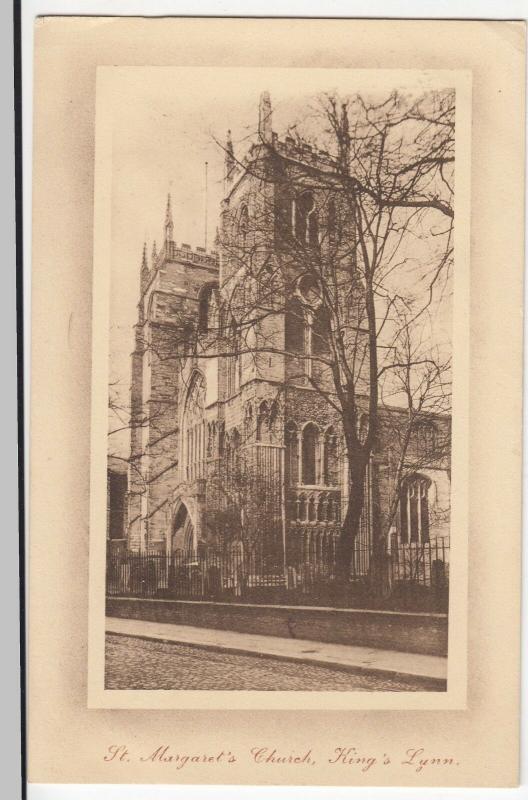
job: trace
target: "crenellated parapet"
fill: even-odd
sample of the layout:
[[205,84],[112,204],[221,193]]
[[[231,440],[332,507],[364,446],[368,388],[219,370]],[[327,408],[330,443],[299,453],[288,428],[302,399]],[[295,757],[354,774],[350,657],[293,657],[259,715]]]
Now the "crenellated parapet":
[[314,167],[325,172],[336,173],[338,166],[338,160],[326,151],[318,148],[302,140],[297,140],[290,136],[286,136],[284,140],[280,140],[276,134],[274,134],[273,143],[273,147],[278,154],[284,157],[300,163],[306,166]]
[[207,252],[205,248],[199,246],[194,249],[188,244],[182,243],[179,247],[175,241],[166,242],[165,253],[165,260],[175,261],[193,264],[203,267],[214,269],[218,269],[219,256],[216,251]]

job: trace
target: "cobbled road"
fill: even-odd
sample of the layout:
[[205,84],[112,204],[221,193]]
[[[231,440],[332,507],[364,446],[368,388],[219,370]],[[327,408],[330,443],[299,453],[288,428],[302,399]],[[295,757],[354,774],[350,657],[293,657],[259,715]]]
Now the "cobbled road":
[[106,653],[105,685],[107,689],[265,690],[340,691],[422,691],[427,687],[405,680],[398,680],[366,674],[355,674],[337,669],[264,657],[223,653],[192,646],[143,640],[138,638],[107,634]]

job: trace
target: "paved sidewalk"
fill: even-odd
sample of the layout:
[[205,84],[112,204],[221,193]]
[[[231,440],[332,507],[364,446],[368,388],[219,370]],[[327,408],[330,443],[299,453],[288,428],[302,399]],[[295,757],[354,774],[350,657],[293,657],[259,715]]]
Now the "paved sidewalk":
[[447,677],[447,658],[356,646],[316,642],[307,640],[262,635],[132,619],[107,617],[106,624],[107,633],[172,643],[184,644],[223,652],[256,655],[323,666],[346,671],[375,673],[397,678],[409,678],[439,685],[437,690],[445,690]]

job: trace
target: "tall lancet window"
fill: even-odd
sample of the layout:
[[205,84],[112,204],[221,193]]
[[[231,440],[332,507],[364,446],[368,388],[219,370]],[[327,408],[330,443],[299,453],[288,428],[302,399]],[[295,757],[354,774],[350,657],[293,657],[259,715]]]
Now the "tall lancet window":
[[206,386],[205,379],[201,373],[196,371],[191,377],[184,409],[182,431],[182,450],[184,457],[184,478],[190,481],[205,477],[206,447],[205,402]]
[[218,311],[216,299],[215,285],[208,284],[201,289],[198,300],[198,328],[199,332],[204,333],[210,332],[218,327]]
[[309,245],[314,246],[318,245],[318,221],[313,194],[310,192],[304,192],[295,202],[295,215],[294,219],[295,227],[295,235],[298,240]]
[[241,338],[239,329],[234,321],[232,321],[229,328],[228,341],[228,345],[229,352],[227,368],[227,396],[231,397],[239,390],[241,381]]
[[313,485],[317,483],[318,479],[318,471],[317,467],[319,448],[319,429],[315,424],[309,423],[303,428],[302,443],[302,483],[305,485]]
[[243,204],[240,209],[238,230],[239,236],[239,244],[243,251],[242,254],[242,258],[244,258],[244,250],[247,244],[248,235],[249,231],[249,214],[247,205]]
[[415,474],[405,480],[400,491],[400,538],[403,543],[425,543],[429,541],[429,490],[431,482],[426,476]]
[[266,438],[269,431],[269,411],[267,401],[262,401],[258,409],[256,424],[256,440],[259,442],[266,441]]
[[199,297],[198,316],[198,328],[200,332],[205,333],[209,330],[209,310],[212,289],[211,287],[207,287],[202,290]]

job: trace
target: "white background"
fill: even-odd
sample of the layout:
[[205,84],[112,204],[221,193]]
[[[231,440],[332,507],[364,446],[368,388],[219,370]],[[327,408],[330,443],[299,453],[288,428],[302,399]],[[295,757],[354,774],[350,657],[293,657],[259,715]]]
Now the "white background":
[[[47,14],[235,16],[387,17],[526,19],[528,10],[527,2],[502,0],[417,0],[404,2],[367,0],[260,0],[178,2],[173,0],[20,0],[22,8],[23,132],[24,263],[25,433],[26,509],[28,491],[30,328],[31,300],[31,188],[33,25],[35,16]],[[11,4],[2,2],[0,26],[4,39],[0,53],[4,139],[1,159],[0,186],[4,201],[1,215],[3,260],[0,321],[4,328],[0,341],[2,350],[2,378],[8,381],[2,392],[4,428],[2,438],[2,561],[4,568],[0,583],[2,618],[1,660],[6,671],[2,681],[2,718],[1,775],[2,797],[21,798],[20,782],[19,691],[17,530],[16,409],[14,181]],[[214,798],[301,798],[308,800],[351,798],[374,800],[409,798],[511,798],[528,797],[526,710],[522,738],[523,766],[521,788],[512,790],[402,789],[260,787],[96,786],[31,785],[28,795],[30,800],[127,799],[185,798],[191,800]],[[523,709],[527,708],[526,667],[528,653],[526,616],[528,591],[524,580],[523,599]],[[524,575],[528,564],[528,549],[525,544],[523,556]],[[527,456],[525,439],[525,495],[528,484]]]

